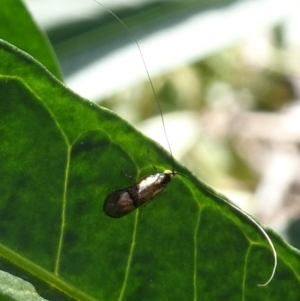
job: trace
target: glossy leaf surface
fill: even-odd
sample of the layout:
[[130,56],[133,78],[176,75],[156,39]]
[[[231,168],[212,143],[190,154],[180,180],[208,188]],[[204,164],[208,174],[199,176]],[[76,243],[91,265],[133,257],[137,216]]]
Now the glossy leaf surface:
[[[34,284],[39,294],[47,299],[55,294],[55,300],[66,300],[70,297],[82,300],[229,300],[282,300],[282,295],[288,300],[299,300],[299,290],[300,258],[299,253],[282,241],[277,235],[270,233],[278,252],[279,264],[273,281],[265,288],[256,285],[267,281],[272,269],[273,257],[266,241],[253,224],[208,191],[178,175],[170,184],[166,193],[159,196],[141,211],[136,211],[121,219],[113,219],[106,216],[102,210],[104,199],[111,191],[125,187],[154,172],[148,157],[149,150],[153,162],[161,170],[172,167],[169,155],[113,113],[81,98],[70,91],[30,57],[5,42],[1,42],[0,90],[1,134],[0,157],[1,162],[0,223],[1,242],[0,249],[2,269],[26,277]],[[196,181],[190,173],[180,166],[176,166],[179,172]]]

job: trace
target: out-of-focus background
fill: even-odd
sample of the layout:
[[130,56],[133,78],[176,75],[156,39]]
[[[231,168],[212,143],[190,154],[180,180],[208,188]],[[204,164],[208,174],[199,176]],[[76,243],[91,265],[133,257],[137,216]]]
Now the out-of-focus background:
[[[226,195],[244,209],[258,218],[260,222],[275,229],[293,245],[300,248],[300,109],[299,101],[300,77],[300,0],[294,0],[195,0],[191,1],[135,0],[102,0],[101,3],[118,15],[127,25],[138,40],[164,114],[167,131],[174,157],[186,165],[207,183]],[[161,118],[140,54],[131,34],[103,7],[92,0],[23,0],[35,19],[47,33],[60,62],[67,86],[81,95],[111,109],[167,148]]]

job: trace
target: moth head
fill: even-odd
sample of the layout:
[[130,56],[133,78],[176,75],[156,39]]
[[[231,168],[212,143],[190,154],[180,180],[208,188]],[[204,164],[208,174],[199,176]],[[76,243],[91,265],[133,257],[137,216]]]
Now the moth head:
[[177,172],[174,171],[176,170],[165,170],[163,173],[168,176],[172,179],[174,178],[177,173]]

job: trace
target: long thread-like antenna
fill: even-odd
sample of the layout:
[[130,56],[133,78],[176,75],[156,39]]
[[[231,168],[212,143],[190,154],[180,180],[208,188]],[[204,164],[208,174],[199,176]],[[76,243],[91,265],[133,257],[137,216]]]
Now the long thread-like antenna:
[[96,0],[92,0],[102,7],[106,10],[120,22],[126,29],[129,32],[137,46],[139,51],[142,62],[146,71],[149,82],[159,110],[162,122],[164,134],[167,142],[168,148],[172,161],[172,171],[174,172],[175,167],[175,163],[170,144],[167,133],[164,119],[163,114],[159,100],[155,90],[154,87],[152,80],[149,73],[148,68],[146,63],[138,41],[136,37],[130,28],[112,11],[107,7],[98,1]]
[[[112,11],[104,5],[96,0],[91,0],[101,6],[113,16],[125,27],[132,37],[135,42],[137,46],[145,69],[147,74],[148,79],[150,83],[151,88],[157,103],[158,108],[160,113],[164,132],[167,143],[172,160],[172,164],[173,168],[172,171],[174,174],[178,174],[182,176],[193,183],[197,186],[200,184],[195,182],[181,173],[175,172],[175,164],[173,155],[171,149],[167,133],[164,119],[163,114],[159,100],[154,88],[153,82],[152,81],[143,55],[138,41],[136,37],[130,28]],[[233,208],[234,208],[249,219],[253,223],[254,223],[267,240],[272,250],[274,259],[274,264],[273,269],[271,275],[266,283],[262,284],[258,284],[258,286],[265,286],[269,284],[272,280],[275,274],[277,266],[277,255],[276,250],[272,241],[269,236],[260,224],[252,217],[237,206],[219,195],[215,194],[203,185],[200,185],[202,189],[203,189],[208,193],[218,198],[226,203]]]
[[[241,213],[248,218],[251,222],[255,224],[256,226],[261,232],[267,240],[271,248],[273,253],[274,261],[273,269],[271,275],[267,281],[263,284],[258,284],[258,286],[265,286],[269,284],[272,280],[275,274],[275,273],[277,266],[277,255],[276,250],[272,241],[269,236],[260,224],[250,215],[246,212],[244,211],[236,205],[230,202],[226,199],[223,197],[212,192],[203,185],[200,185],[206,192],[215,197],[223,201]],[[194,185],[199,186],[199,184],[195,182],[181,173],[176,173],[193,183]]]

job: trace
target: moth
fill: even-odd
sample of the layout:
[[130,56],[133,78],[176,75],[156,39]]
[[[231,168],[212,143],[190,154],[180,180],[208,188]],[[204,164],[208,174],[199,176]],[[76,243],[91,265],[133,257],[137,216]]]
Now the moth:
[[115,218],[119,218],[124,216],[130,213],[139,207],[155,198],[159,194],[165,190],[167,186],[175,176],[178,173],[173,170],[166,170],[162,173],[158,173],[147,177],[143,179],[139,182],[125,188],[114,191],[110,194],[109,194],[105,200],[103,209],[106,214],[111,217]]
[[[105,198],[103,209],[106,215],[115,218],[120,218],[127,215],[148,202],[152,200],[159,194],[165,190],[167,186],[174,178],[179,173],[175,171],[174,165],[175,166],[173,157],[165,126],[164,119],[158,97],[157,96],[144,58],[138,41],[129,27],[113,12],[106,7],[101,3],[95,0],[92,0],[101,6],[119,21],[127,30],[132,37],[136,44],[143,64],[160,113],[164,132],[173,164],[172,170],[166,170],[163,172],[148,176],[136,183],[124,188],[112,192]],[[184,175],[180,174],[182,176],[193,183],[199,188],[206,191],[209,194],[224,202],[242,214],[257,227],[257,228],[265,237],[273,253],[274,262],[271,275],[265,284],[258,284],[258,286],[266,286],[273,280],[277,266],[277,254],[273,243],[266,231],[263,228],[253,217],[241,209],[236,205],[230,202],[225,198],[212,192],[199,182],[195,182]]]

